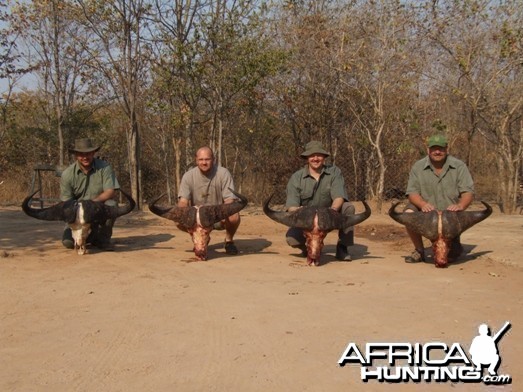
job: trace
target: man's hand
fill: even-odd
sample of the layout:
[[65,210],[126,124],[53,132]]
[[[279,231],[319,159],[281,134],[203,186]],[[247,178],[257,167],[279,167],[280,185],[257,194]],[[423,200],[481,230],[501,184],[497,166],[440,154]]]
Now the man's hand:
[[421,207],[421,211],[424,212],[429,212],[435,210],[435,207],[431,204],[427,202]]

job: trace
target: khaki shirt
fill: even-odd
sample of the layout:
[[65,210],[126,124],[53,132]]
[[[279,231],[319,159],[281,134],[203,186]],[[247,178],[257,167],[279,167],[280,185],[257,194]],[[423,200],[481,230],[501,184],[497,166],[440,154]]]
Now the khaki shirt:
[[428,156],[416,162],[410,171],[406,193],[408,195],[412,193],[418,194],[426,201],[433,205],[439,210],[445,210],[449,205],[458,203],[461,194],[465,192],[474,193],[474,185],[472,177],[465,163],[458,159],[449,155],[439,176],[435,173],[435,169],[431,163]]
[[95,158],[91,169],[87,174],[83,173],[78,162],[73,163],[64,170],[61,176],[60,187],[60,200],[65,201],[70,199],[83,200],[91,200],[97,197],[104,191],[108,189],[119,189],[120,187],[111,165],[106,161]]
[[325,165],[322,170],[319,181],[310,175],[308,165],[307,165],[294,173],[289,180],[287,186],[287,194],[286,207],[312,206],[323,207],[330,207],[333,200],[340,197],[347,201],[348,199],[343,176],[341,170],[337,167],[333,165]]
[[236,197],[228,188],[234,189],[234,184],[232,176],[228,170],[220,166],[213,166],[208,176],[204,175],[197,166],[187,171],[183,176],[180,185],[178,196],[186,199],[190,201],[191,205],[215,205],[222,204],[225,199],[236,199]]

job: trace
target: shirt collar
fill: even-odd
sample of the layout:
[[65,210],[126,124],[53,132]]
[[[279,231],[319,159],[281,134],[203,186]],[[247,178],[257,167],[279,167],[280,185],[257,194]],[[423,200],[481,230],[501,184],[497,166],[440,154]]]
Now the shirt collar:
[[[76,174],[83,173],[79,164],[77,160],[75,163],[75,172]],[[88,173],[94,172],[96,169],[96,159],[94,159],[92,164],[91,168]]]
[[[324,175],[322,174],[329,175],[331,174],[331,166],[323,165],[322,172],[321,170],[320,176]],[[308,164],[304,166],[303,177],[304,178],[309,177],[313,178],[309,171],[309,167]]]
[[214,178],[218,170],[218,166],[215,164],[214,164],[210,171],[206,174],[204,174],[198,167],[198,171],[201,177],[211,180]]
[[[445,172],[450,169],[455,169],[456,167],[452,164],[452,160],[450,155],[448,155],[446,160],[442,168],[442,171]],[[432,164],[431,163],[429,156],[426,156],[424,165],[423,169],[425,170],[430,169],[434,171],[434,168]]]

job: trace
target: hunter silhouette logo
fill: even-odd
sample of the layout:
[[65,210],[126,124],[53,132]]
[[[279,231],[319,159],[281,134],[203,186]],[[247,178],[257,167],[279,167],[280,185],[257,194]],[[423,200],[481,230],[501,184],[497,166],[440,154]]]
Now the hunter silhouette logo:
[[474,338],[471,344],[469,352],[471,355],[471,359],[478,371],[482,371],[483,366],[488,365],[488,369],[489,375],[493,376],[497,375],[496,371],[499,365],[501,360],[498,354],[497,342],[501,337],[511,326],[509,322],[506,322],[493,338],[489,334],[489,328],[487,324],[481,324],[478,329],[479,335]]
[[[479,335],[473,338],[468,352],[470,357],[459,343],[448,344],[441,342],[413,343],[365,343],[365,350],[361,351],[357,344],[349,343],[337,363],[342,367],[349,363],[360,363],[361,379],[365,382],[372,380],[395,383],[404,382],[452,382],[483,383],[496,385],[511,384],[512,380],[511,375],[498,375],[497,370],[501,362],[501,358],[498,351],[497,344],[501,338],[510,328],[511,324],[507,321],[494,336],[490,336],[489,326],[485,323],[478,326]],[[483,375],[485,367],[489,373]]]

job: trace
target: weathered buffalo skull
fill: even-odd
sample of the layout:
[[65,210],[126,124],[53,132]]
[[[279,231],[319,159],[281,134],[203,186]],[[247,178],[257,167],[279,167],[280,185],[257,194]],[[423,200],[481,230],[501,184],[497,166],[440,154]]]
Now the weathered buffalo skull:
[[80,256],[87,253],[86,246],[86,242],[91,230],[91,224],[103,224],[108,219],[115,219],[132,211],[135,206],[135,201],[127,194],[121,190],[120,191],[126,198],[129,202],[124,206],[109,206],[101,202],[97,202],[90,200],[85,200],[79,201],[72,199],[67,201],[63,201],[49,207],[36,209],[30,206],[32,197],[40,190],[37,191],[25,198],[22,204],[22,209],[27,215],[40,220],[53,221],[63,221],[67,223],[71,229],[75,248]]
[[277,211],[270,209],[269,204],[273,196],[272,194],[265,202],[263,208],[264,213],[273,220],[289,227],[302,229],[306,238],[307,260],[308,265],[319,265],[320,258],[322,249],[324,245],[324,239],[329,232],[336,229],[342,229],[357,225],[367,219],[371,214],[371,210],[368,204],[364,200],[362,202],[365,208],[364,212],[347,216],[344,216],[338,212],[328,207],[303,207],[293,212]]
[[180,207],[176,206],[172,207],[160,207],[155,205],[164,195],[164,194],[152,201],[149,205],[149,210],[159,216],[177,222],[177,224],[191,235],[194,246],[194,253],[199,260],[207,260],[207,256],[208,244],[210,240],[210,234],[213,229],[214,224],[242,210],[247,204],[247,199],[243,196],[230,189],[233,194],[239,199],[227,204]]
[[437,267],[446,267],[448,263],[448,256],[452,240],[469,228],[490,216],[492,212],[491,206],[482,201],[482,203],[486,208],[480,211],[439,211],[403,213],[396,212],[395,209],[400,202],[394,203],[389,210],[389,216],[400,224],[404,225],[410,230],[420,234],[430,240],[432,243],[435,265]]

